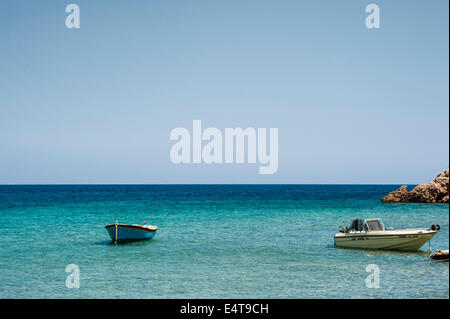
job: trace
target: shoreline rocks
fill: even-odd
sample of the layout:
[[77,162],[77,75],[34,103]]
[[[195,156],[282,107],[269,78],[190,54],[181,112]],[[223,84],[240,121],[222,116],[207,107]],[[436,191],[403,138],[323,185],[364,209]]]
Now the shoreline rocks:
[[408,193],[407,185],[403,185],[398,189],[390,193],[380,200],[385,203],[398,203],[402,202],[421,203],[449,203],[449,168],[445,172],[439,173],[435,179],[431,182],[427,184],[421,184],[417,186],[412,190]]

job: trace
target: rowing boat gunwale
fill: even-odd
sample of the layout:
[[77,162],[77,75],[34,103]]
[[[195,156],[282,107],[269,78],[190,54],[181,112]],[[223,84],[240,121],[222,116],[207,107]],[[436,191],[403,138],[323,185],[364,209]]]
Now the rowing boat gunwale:
[[[118,224],[117,227],[120,228],[125,228],[139,230],[152,233],[156,232],[158,228],[157,226],[152,226],[156,228],[148,228],[147,226],[135,225],[122,224]],[[116,225],[114,224],[109,224],[111,225],[106,225],[105,228],[108,229],[116,227]]]

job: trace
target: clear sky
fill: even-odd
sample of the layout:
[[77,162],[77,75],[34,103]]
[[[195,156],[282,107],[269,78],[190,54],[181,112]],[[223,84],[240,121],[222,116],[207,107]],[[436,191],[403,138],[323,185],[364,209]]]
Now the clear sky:
[[[138,1],[99,0],[45,1],[4,0],[0,2],[0,184],[21,183],[369,183],[420,183],[429,181],[448,166],[449,155],[449,7],[448,0],[371,1],[351,0],[342,1],[192,0],[174,1],[160,0]],[[195,164],[175,165],[170,161],[169,152],[174,142],[169,140],[171,129],[186,126],[191,132],[193,119],[201,119],[203,127],[279,128],[279,168],[275,175],[258,175],[258,164]],[[65,6],[70,3],[78,4],[81,12],[81,29],[67,29]],[[381,29],[367,29],[365,8],[371,2],[380,6]]]

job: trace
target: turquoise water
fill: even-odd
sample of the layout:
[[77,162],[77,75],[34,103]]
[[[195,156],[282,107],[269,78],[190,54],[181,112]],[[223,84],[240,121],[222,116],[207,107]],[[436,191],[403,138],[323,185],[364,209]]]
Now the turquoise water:
[[[341,224],[349,224],[353,218],[381,217],[386,225],[397,228],[426,227],[440,223],[442,230],[432,241],[432,249],[449,249],[449,206],[444,204],[381,204],[380,199],[398,185],[198,185],[158,185],[117,186],[0,186],[0,298],[449,298],[449,264],[429,260],[425,245],[420,252],[363,251],[333,247],[333,237]],[[151,241],[112,245],[104,226],[105,222],[112,223],[116,215],[122,223],[136,223],[144,221],[160,226],[157,235]],[[67,289],[65,267],[74,263],[80,268],[80,289]],[[365,282],[367,276],[366,267],[374,263],[380,268],[380,289],[367,288]]]

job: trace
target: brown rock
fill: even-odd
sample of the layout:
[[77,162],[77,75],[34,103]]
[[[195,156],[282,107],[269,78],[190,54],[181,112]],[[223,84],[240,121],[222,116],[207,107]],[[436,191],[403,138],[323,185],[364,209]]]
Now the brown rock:
[[406,184],[400,187],[400,188],[390,193],[382,199],[382,202],[388,203],[397,202],[406,202],[429,203],[449,203],[449,168],[445,172],[439,173],[437,177],[431,182],[427,184],[421,184],[415,187],[412,191],[408,192]]
[[407,185],[403,185],[398,189],[390,193],[382,199],[382,202],[388,202],[386,203],[393,202],[404,202],[407,200],[408,196]]

